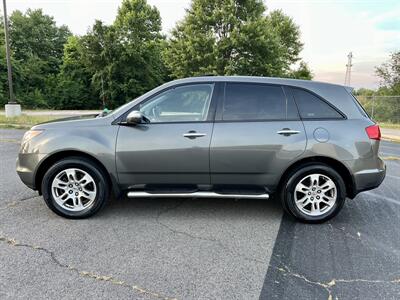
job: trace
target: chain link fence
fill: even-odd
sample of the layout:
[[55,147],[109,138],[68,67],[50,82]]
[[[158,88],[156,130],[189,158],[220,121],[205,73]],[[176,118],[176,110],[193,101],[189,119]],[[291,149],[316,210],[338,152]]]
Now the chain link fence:
[[400,96],[357,96],[358,101],[359,101],[371,118],[378,122],[392,123],[396,124],[400,124]]

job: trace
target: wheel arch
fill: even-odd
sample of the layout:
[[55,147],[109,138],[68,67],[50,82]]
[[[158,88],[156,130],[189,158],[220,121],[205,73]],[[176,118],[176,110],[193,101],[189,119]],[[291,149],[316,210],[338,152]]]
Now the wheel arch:
[[115,179],[106,168],[103,163],[92,155],[82,151],[74,150],[63,150],[65,151],[60,151],[52,154],[43,160],[39,165],[35,174],[35,186],[39,193],[42,194],[41,187],[41,183],[43,179],[45,173],[48,168],[59,160],[71,157],[81,157],[85,158],[89,160],[98,166],[106,176],[106,180],[108,184],[110,184],[114,194],[118,196],[119,192],[118,185]]
[[340,161],[333,158],[322,156],[315,156],[313,157],[307,157],[299,160],[290,165],[284,172],[281,177],[278,186],[278,191],[281,190],[283,184],[288,175],[298,168],[302,165],[309,163],[323,163],[334,169],[343,179],[345,183],[346,189],[346,193],[347,197],[351,198],[355,198],[355,183],[354,178],[348,168]]

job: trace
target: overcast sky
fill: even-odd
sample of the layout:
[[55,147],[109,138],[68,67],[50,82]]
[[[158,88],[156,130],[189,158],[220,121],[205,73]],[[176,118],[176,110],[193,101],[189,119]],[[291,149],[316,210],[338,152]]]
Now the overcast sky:
[[[288,15],[292,17],[300,27],[304,44],[304,49],[301,55],[310,66],[317,80],[343,84],[346,70],[347,55],[351,50],[354,54],[352,78],[352,86],[375,88],[380,83],[374,74],[374,66],[379,65],[387,59],[390,53],[396,50],[400,50],[400,1],[396,0],[331,0],[265,0],[268,10],[281,9]],[[114,19],[121,0],[7,0],[9,13],[17,9],[24,11],[28,8],[42,8],[45,13],[53,16],[58,24],[66,24],[76,34],[84,34],[97,18],[110,24]],[[167,34],[175,23],[184,16],[185,10],[190,4],[190,0],[147,0],[150,4],[154,5],[159,9],[163,22],[163,29]]]

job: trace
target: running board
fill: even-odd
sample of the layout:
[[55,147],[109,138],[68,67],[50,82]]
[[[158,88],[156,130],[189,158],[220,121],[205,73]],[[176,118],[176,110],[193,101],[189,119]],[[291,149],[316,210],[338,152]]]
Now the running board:
[[163,198],[191,198],[189,197],[196,198],[228,198],[249,199],[268,199],[270,194],[223,194],[219,193],[202,191],[186,193],[151,193],[143,191],[130,191],[127,195],[130,199],[135,197],[140,198],[146,197]]

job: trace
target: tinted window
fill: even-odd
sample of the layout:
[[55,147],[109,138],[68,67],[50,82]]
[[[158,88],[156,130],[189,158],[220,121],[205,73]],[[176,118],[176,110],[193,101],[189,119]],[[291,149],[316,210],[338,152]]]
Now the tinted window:
[[344,117],[328,104],[316,96],[311,93],[301,89],[292,88],[292,92],[297,104],[301,118],[304,119],[335,119],[342,118]]
[[195,84],[197,85],[184,86],[171,89],[160,94],[140,105],[140,110],[152,123],[167,122],[206,121],[213,91],[213,84]]
[[368,114],[355,95],[351,94],[352,97],[357,107],[360,112],[364,117],[369,118],[369,115]]
[[287,112],[286,105],[286,99],[282,89],[280,86],[273,86],[256,84],[229,83],[226,85],[225,98],[223,112],[223,120],[277,120],[286,119]]

